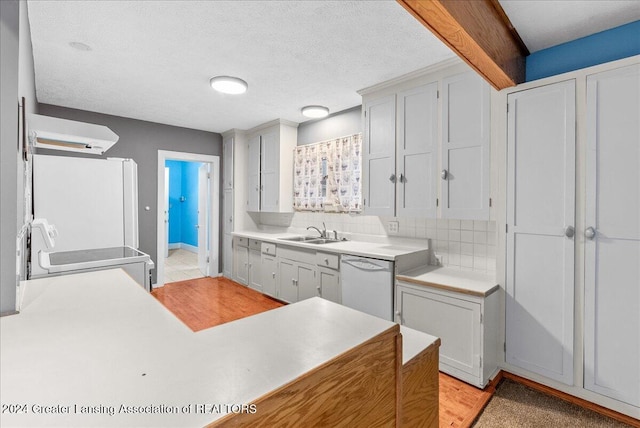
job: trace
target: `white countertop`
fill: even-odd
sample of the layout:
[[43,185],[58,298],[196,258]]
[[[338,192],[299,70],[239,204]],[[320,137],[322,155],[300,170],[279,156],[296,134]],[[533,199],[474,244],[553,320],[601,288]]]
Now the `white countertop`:
[[[118,269],[41,279],[26,282],[21,314],[0,318],[0,396],[3,404],[27,404],[28,414],[0,414],[1,426],[202,426],[223,416],[225,404],[247,404],[380,333],[391,328],[394,324],[319,298],[314,298],[194,333],[122,271]],[[178,408],[178,413],[153,413],[119,414],[120,405]],[[198,413],[194,404],[221,404],[222,413]],[[64,410],[67,405],[71,414],[34,413],[35,406],[61,406],[53,409]],[[96,414],[80,414],[81,406],[92,406]],[[113,405],[117,414],[110,416],[105,412]],[[422,337],[414,347],[426,345]]]
[[490,275],[477,272],[462,271],[451,268],[436,266],[425,266],[405,272],[400,275],[396,275],[397,280],[420,285],[428,286],[461,293],[483,297],[487,296],[498,290],[499,286],[494,277]]
[[431,346],[439,346],[440,339],[436,337],[423,332],[412,329],[401,324],[400,329],[402,337],[403,348],[402,353],[403,360],[403,365],[407,364],[408,362]]
[[394,261],[397,257],[423,251],[424,252],[428,251],[428,246],[426,240],[421,243],[409,243],[404,240],[397,240],[400,242],[368,242],[352,240],[323,244],[316,244],[293,241],[289,241],[281,238],[300,236],[300,234],[280,232],[250,231],[233,232],[234,236],[244,237],[277,244],[329,252],[341,254],[347,254],[378,259]]

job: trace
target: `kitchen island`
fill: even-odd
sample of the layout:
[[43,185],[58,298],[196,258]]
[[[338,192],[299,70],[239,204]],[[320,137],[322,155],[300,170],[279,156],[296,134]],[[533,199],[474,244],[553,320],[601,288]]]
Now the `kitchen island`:
[[[234,426],[239,425],[262,426],[399,426],[402,415],[402,338],[398,325],[319,298],[315,298],[194,333],[140,287],[120,269],[28,281],[22,295],[21,314],[0,318],[0,393],[3,409],[0,419],[2,426]],[[421,361],[421,355],[431,355],[430,362],[437,361],[439,339],[422,334],[417,354],[412,340],[412,362]],[[431,375],[420,393],[427,395],[437,425],[437,375]]]

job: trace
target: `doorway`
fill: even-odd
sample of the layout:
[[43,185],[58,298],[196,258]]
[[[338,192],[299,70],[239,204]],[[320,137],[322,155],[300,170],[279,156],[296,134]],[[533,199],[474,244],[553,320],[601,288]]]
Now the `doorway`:
[[206,259],[210,244],[206,231],[207,218],[210,214],[208,180],[210,173],[210,164],[192,161],[166,160],[165,165],[165,213],[167,213],[165,221],[166,228],[165,239],[167,240],[165,249],[165,283],[201,278],[209,275]]
[[156,287],[162,286],[166,283],[203,277],[219,275],[219,157],[216,156],[158,150],[158,190],[157,245]]

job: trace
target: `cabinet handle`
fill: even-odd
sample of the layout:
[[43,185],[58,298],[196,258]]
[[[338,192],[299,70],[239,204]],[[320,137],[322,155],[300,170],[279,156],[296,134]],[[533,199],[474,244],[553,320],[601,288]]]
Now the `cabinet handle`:
[[564,233],[567,238],[572,238],[575,234],[575,228],[572,226],[567,226],[565,229]]
[[443,169],[441,173],[441,177],[443,180],[447,180],[449,174],[447,170],[445,169]]
[[586,238],[591,240],[592,239],[594,238],[596,234],[596,230],[592,227],[587,227],[589,228],[586,228],[584,233]]
[[329,262],[328,258],[324,258],[325,264],[329,264]]
[[272,277],[275,278],[276,277],[276,273],[274,272],[272,272]]
[[400,174],[400,180],[399,178],[400,183],[405,183],[406,181],[406,179],[403,173]]
[[317,290],[319,294],[321,291],[321,287],[319,286],[317,286]]
[[396,183],[396,176],[395,174],[391,174],[391,177],[390,175],[389,179],[392,183]]

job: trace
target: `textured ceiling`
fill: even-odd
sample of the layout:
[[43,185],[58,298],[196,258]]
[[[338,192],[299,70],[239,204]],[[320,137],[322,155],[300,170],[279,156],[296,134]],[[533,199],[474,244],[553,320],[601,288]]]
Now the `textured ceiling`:
[[[357,90],[453,57],[453,53],[394,1],[97,1],[28,1],[34,55],[37,97],[39,102],[198,129],[220,132],[233,128],[246,129],[277,118],[300,122],[307,120],[300,113],[300,107],[311,104],[326,105],[333,113],[361,104]],[[216,75],[233,75],[248,81],[249,91],[241,96],[222,95],[210,89],[209,79]],[[92,49],[87,51],[70,47],[71,42],[83,43]]]
[[[311,104],[327,105],[333,113],[361,104],[358,90],[453,57],[453,53],[394,1],[50,1],[28,1],[34,55],[37,97],[39,102],[198,129],[220,132],[233,128],[247,129],[278,117],[300,123],[306,120],[300,113],[300,107]],[[640,19],[640,1],[499,0],[502,6],[531,52]],[[208,81],[214,75],[235,75],[249,82],[249,92],[240,96],[222,95],[211,90]],[[90,46],[88,51],[70,47],[75,42]]]
[[499,0],[502,7],[529,50],[533,52],[632,22],[640,19],[640,0],[552,0]]

